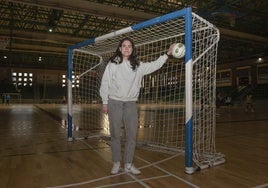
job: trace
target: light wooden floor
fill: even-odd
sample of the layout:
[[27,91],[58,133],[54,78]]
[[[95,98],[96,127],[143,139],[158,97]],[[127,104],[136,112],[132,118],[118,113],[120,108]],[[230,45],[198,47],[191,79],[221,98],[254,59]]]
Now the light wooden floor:
[[98,139],[79,140],[72,142],[67,142],[66,131],[62,126],[60,120],[64,112],[60,113],[65,106],[59,105],[39,105],[39,107],[32,105],[20,105],[0,106],[0,188],[21,188],[72,187],[81,188],[96,187],[139,188],[143,187],[162,188],[180,188],[193,187],[216,188],[233,188],[254,187],[259,188],[268,187],[268,120],[266,107],[268,103],[257,105],[254,113],[245,113],[242,107],[233,107],[229,113],[226,108],[219,109],[220,116],[217,117],[217,125],[216,144],[217,150],[226,156],[226,163],[209,169],[203,170],[192,175],[188,175],[184,173],[184,158],[180,155],[165,154],[156,152],[137,149],[135,157],[135,165],[141,169],[142,174],[135,176],[123,173],[113,176],[110,175],[110,170],[112,165],[110,148],[105,142]]

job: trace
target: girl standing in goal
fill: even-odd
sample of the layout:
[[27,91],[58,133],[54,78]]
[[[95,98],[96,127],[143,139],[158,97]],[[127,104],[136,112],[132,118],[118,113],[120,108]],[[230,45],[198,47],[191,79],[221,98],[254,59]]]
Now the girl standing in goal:
[[124,170],[133,174],[140,174],[141,172],[133,165],[133,161],[136,144],[136,139],[138,127],[138,116],[136,102],[138,98],[143,76],[151,73],[161,68],[167,60],[169,55],[172,53],[172,49],[174,45],[171,45],[165,54],[161,56],[156,60],[149,63],[143,63],[138,60],[134,43],[131,38],[125,38],[120,41],[114,56],[112,57],[107,65],[101,81],[100,94],[103,104],[102,109],[103,113],[108,114],[111,139],[111,145],[113,165],[111,170],[111,174],[117,174],[121,168],[121,141],[120,137],[121,127],[122,120],[124,124],[126,133],[126,140],[124,152]]

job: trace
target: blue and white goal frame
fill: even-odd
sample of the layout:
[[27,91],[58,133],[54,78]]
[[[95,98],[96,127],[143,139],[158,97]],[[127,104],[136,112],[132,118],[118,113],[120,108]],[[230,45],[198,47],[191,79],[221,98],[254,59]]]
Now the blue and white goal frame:
[[184,17],[185,23],[184,29],[185,33],[185,41],[186,53],[184,58],[185,66],[185,104],[186,108],[185,113],[185,166],[185,173],[192,174],[195,170],[193,162],[193,92],[192,87],[193,77],[192,73],[193,69],[192,41],[192,9],[189,7],[184,9],[177,11],[158,17],[154,18],[114,32],[98,37],[87,40],[76,44],[68,48],[68,91],[68,113],[67,117],[68,121],[68,140],[71,141],[73,140],[72,130],[73,128],[73,117],[72,104],[70,101],[72,101],[72,76],[73,66],[72,62],[73,54],[73,50],[88,45],[94,44],[99,41],[107,39],[112,37],[130,32],[139,30],[149,26],[165,22],[172,19],[179,17]]

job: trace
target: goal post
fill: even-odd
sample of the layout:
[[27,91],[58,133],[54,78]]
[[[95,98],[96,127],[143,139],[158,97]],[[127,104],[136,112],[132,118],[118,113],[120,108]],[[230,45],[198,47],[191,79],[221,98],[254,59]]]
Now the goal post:
[[140,95],[138,100],[139,126],[137,141],[138,146],[165,152],[180,152],[185,154],[185,173],[192,174],[197,169],[201,169],[220,164],[225,162],[224,155],[216,152],[215,141],[216,117],[215,105],[216,91],[216,72],[217,50],[219,38],[219,31],[214,25],[192,12],[191,8],[186,8],[142,22],[129,27],[78,43],[68,48],[68,116],[68,140],[78,139],[82,137],[92,137],[109,138],[109,129],[107,117],[101,111],[101,99],[99,95],[99,89],[103,72],[110,58],[114,53],[120,40],[125,37],[133,38],[139,60],[146,63],[154,60],[164,53],[171,44],[180,42],[185,44],[186,52],[184,59],[169,58],[161,69],[149,75],[144,76],[141,85]]
[[192,15],[190,10],[186,8],[185,19],[185,43],[186,47],[185,62],[186,66],[185,67],[185,108],[186,106],[185,115],[185,172],[191,174],[195,171],[193,167],[193,117],[192,108],[193,110],[192,87],[192,79],[193,81],[192,74]]

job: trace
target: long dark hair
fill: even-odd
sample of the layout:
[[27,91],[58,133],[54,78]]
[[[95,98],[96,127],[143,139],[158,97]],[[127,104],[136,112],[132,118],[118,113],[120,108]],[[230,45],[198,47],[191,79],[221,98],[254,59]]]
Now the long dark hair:
[[124,37],[126,38],[121,39],[116,50],[115,54],[110,58],[110,62],[112,63],[121,64],[123,61],[122,52],[121,54],[120,47],[122,47],[122,43],[125,41],[130,41],[130,42],[132,46],[132,51],[131,55],[130,55],[128,60],[129,60],[133,70],[136,70],[137,68],[140,64],[139,60],[137,58],[136,49],[134,43],[132,39],[128,37]]

